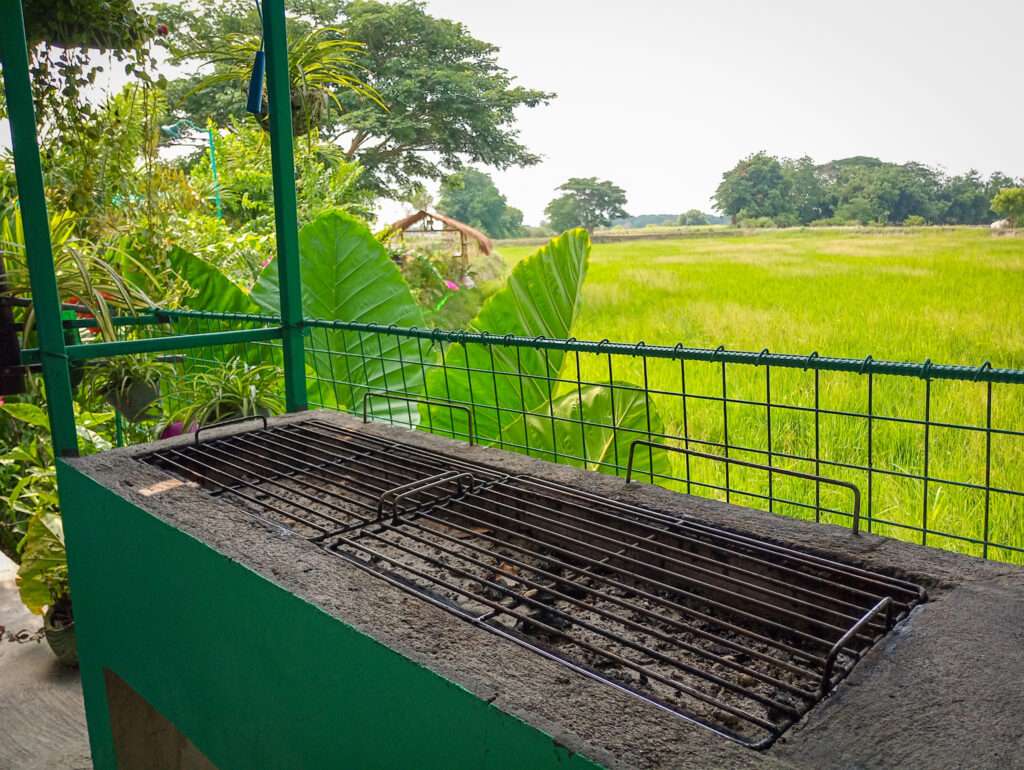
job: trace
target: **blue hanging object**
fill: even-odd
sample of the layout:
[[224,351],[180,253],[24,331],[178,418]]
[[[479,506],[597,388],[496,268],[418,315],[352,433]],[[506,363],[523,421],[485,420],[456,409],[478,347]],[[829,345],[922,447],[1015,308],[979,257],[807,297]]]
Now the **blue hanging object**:
[[263,113],[263,88],[265,73],[265,59],[263,29],[263,15],[260,0],[255,0],[255,4],[260,23],[260,45],[255,55],[248,88],[246,111],[260,117]]
[[254,60],[248,88],[247,107],[247,111],[258,116],[262,115],[263,111],[263,87],[265,71],[265,52],[261,49],[256,52]]

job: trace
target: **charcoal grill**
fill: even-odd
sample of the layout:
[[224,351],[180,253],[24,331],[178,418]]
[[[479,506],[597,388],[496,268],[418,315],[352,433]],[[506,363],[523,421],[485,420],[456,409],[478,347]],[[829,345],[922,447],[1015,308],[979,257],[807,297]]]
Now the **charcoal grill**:
[[766,748],[826,696],[880,638],[927,597],[920,585],[725,530],[695,519],[617,502],[529,475],[520,475],[313,418],[234,434],[149,453],[141,459],[232,503],[268,525],[303,536],[334,555],[454,615],[674,715],[752,748]]

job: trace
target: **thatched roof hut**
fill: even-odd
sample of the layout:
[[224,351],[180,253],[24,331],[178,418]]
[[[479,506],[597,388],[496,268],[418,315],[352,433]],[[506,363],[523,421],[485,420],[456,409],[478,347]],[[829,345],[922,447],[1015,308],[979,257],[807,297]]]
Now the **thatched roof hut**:
[[485,234],[469,225],[440,213],[419,210],[388,226],[388,232],[394,235],[400,234],[404,241],[407,236],[428,237],[448,234],[457,238],[459,246],[457,254],[469,259],[475,250],[489,256],[493,249],[493,244]]

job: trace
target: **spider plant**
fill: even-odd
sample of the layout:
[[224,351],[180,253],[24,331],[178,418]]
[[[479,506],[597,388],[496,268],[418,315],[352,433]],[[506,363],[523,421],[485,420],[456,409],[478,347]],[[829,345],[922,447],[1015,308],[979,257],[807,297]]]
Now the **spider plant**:
[[174,371],[168,364],[152,360],[144,356],[126,355],[117,357],[90,367],[86,380],[92,391],[103,398],[130,422],[137,422],[152,415],[149,408],[160,396],[160,380]]
[[[363,79],[366,68],[356,58],[365,47],[363,43],[346,39],[342,27],[328,26],[311,31],[289,45],[289,78],[291,98],[293,134],[297,136],[307,135],[324,121],[329,104],[333,103],[339,111],[344,110],[336,91],[350,91],[387,109],[377,91]],[[194,50],[191,55],[204,59],[214,67],[214,72],[200,81],[192,91],[198,91],[226,83],[235,83],[244,89],[248,83],[253,60],[262,43],[258,36],[235,33],[226,36],[218,48]],[[269,128],[267,102],[264,98],[264,112],[259,118],[264,130]]]
[[168,426],[178,422],[183,426],[203,426],[239,417],[266,416],[284,411],[281,396],[281,378],[279,370],[272,366],[262,365],[252,366],[237,358],[233,358],[223,364],[193,372],[185,377],[175,395],[183,401],[185,405],[171,413],[167,420]]
[[[62,302],[85,306],[88,315],[95,319],[96,326],[106,340],[116,340],[113,318],[116,311],[131,312],[140,307],[151,307],[155,304],[142,290],[122,277],[121,272],[131,271],[141,275],[153,285],[158,285],[156,277],[140,262],[128,253],[109,245],[97,245],[74,236],[75,216],[67,211],[51,215],[50,224],[55,273]],[[0,220],[0,259],[5,259],[7,283],[5,294],[15,297],[31,298],[31,290],[20,208],[11,208]],[[35,323],[34,307],[30,307],[26,313],[24,332],[26,344]]]

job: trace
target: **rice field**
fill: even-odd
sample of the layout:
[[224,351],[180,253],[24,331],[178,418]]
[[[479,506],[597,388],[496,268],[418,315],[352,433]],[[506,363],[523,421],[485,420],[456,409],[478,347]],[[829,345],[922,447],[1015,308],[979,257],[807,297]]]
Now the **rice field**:
[[[755,351],[908,361],[1024,369],[1024,238],[992,237],[985,229],[910,229],[905,231],[800,230],[595,244],[584,291],[584,305],[573,331],[577,338]],[[879,375],[869,378],[861,374],[730,364],[708,363],[619,357],[611,378],[647,385],[667,436],[689,436],[693,448],[716,452],[727,442],[732,457],[853,482],[861,490],[866,524],[874,532],[990,558],[1024,563],[1024,534],[1024,497],[1010,493],[1024,489],[1024,437],[1012,434],[1024,430],[1024,385],[994,384],[974,383]],[[730,471],[731,502],[813,519],[816,495],[827,510],[821,520],[849,523],[849,491],[734,466]],[[725,500],[723,463],[673,456],[673,476],[681,480],[669,485]],[[584,355],[566,365],[565,380],[608,381],[608,361],[601,356]],[[533,246],[507,245],[500,252],[511,264],[533,251]]]

